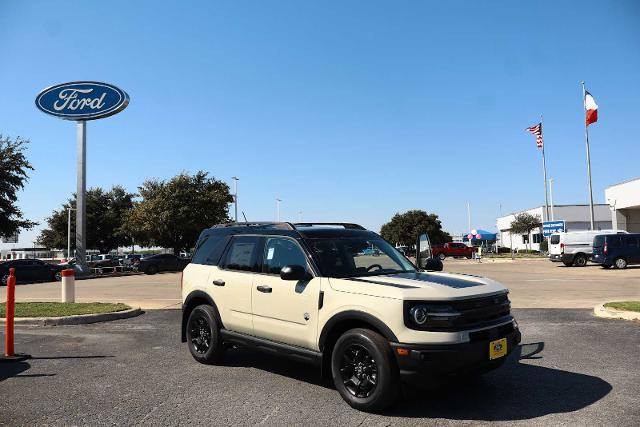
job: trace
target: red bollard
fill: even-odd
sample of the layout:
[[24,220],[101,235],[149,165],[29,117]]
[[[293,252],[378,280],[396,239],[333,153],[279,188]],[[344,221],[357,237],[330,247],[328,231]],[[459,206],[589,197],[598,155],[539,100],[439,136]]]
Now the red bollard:
[[10,268],[9,271],[10,274],[7,283],[6,317],[5,349],[5,356],[10,357],[14,356],[14,326],[15,304],[15,287],[16,281],[15,272],[15,268]]
[[10,274],[7,283],[6,317],[5,349],[4,356],[0,358],[0,362],[11,362],[24,360],[30,357],[28,354],[15,354],[14,349],[14,327],[15,305],[15,287],[16,283],[15,268],[10,268],[9,271]]

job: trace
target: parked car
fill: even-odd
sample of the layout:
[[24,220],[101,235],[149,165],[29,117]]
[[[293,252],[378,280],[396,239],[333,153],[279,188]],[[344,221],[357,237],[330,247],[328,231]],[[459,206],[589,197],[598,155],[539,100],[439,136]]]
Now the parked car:
[[66,267],[63,265],[56,265],[47,263],[37,259],[20,259],[0,262],[0,285],[6,286],[10,268],[15,268],[16,282],[56,281],[60,281],[61,277],[60,272]]
[[612,230],[587,230],[585,231],[579,231],[555,233],[550,236],[549,241],[549,259],[553,262],[563,262],[565,266],[585,266],[592,255],[593,251],[592,245],[595,236],[598,235],[623,233],[627,233],[626,231]]
[[640,234],[616,234],[614,235],[598,235],[594,237],[592,262],[602,265],[603,268],[610,268],[612,265],[619,269],[623,269],[632,264],[640,264]]
[[473,247],[468,246],[463,243],[459,243],[449,242],[439,246],[435,246],[432,248],[433,256],[443,260],[447,257],[464,257],[470,259],[477,250]]
[[[511,315],[507,289],[495,281],[478,277],[418,269],[379,235],[356,224],[343,224],[344,228],[330,228],[308,224],[273,223],[220,224],[201,233],[191,263],[184,270],[181,283],[183,304],[181,335],[194,359],[203,364],[219,364],[230,346],[244,346],[315,363],[323,374],[331,377],[338,392],[349,405],[363,411],[380,412],[399,398],[402,382],[424,385],[433,384],[434,376],[446,378],[454,374],[475,376],[499,367],[520,342],[519,326]],[[430,249],[426,234],[419,239],[417,266],[440,271],[443,262],[429,257]],[[377,258],[357,256],[372,246],[381,252]]]
[[159,254],[146,257],[140,259],[137,265],[137,270],[149,274],[155,274],[162,271],[182,271],[191,260],[187,258],[181,258],[171,254]]

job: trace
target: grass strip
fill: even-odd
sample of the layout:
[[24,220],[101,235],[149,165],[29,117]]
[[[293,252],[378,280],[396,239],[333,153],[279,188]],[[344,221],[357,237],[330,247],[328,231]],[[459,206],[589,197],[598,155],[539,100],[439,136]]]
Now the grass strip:
[[[48,302],[18,302],[15,306],[15,317],[61,317],[77,315],[106,313],[127,310],[131,308],[128,305],[120,303],[70,303]],[[6,317],[6,303],[0,303],[0,317]]]
[[624,301],[620,302],[614,302],[606,303],[604,306],[608,308],[612,308],[614,309],[627,311],[640,312],[640,301]]

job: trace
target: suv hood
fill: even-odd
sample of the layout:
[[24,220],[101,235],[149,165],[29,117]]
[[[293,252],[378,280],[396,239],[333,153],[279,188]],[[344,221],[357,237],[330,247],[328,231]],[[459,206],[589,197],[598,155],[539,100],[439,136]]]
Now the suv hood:
[[409,272],[384,275],[349,278],[329,278],[331,287],[337,291],[398,299],[451,300],[498,293],[508,291],[503,285],[491,279],[470,275],[439,272],[420,272],[414,273]]

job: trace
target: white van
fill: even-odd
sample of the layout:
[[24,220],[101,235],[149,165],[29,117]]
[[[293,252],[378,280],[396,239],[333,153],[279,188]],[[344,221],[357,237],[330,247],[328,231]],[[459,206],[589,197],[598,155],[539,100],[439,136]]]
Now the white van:
[[549,239],[549,259],[553,262],[562,262],[567,266],[585,266],[591,257],[593,250],[593,239],[596,235],[609,234],[627,234],[627,231],[615,230],[587,230],[585,231],[563,232],[552,234]]

